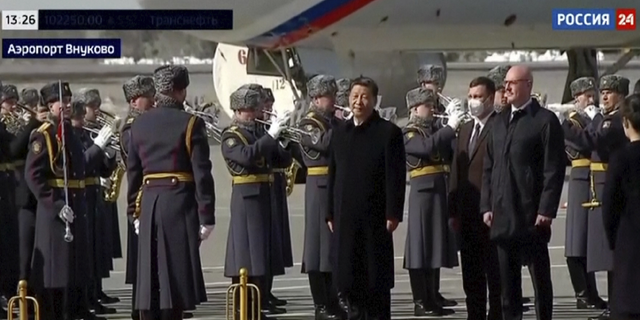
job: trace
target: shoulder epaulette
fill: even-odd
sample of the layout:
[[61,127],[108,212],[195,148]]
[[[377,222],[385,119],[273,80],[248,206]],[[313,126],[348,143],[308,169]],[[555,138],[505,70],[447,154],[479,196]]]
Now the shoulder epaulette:
[[312,111],[308,112],[305,116],[305,118],[311,118],[315,117],[315,113]]
[[569,117],[573,117],[578,114],[576,111],[573,111],[569,113]]
[[37,130],[39,132],[45,132],[51,125],[51,123],[47,122],[43,123]]
[[612,112],[608,113],[612,115],[618,112],[620,110],[618,109],[611,111]]
[[126,124],[130,124],[129,125],[133,123],[135,119],[134,117],[131,117],[126,120]]

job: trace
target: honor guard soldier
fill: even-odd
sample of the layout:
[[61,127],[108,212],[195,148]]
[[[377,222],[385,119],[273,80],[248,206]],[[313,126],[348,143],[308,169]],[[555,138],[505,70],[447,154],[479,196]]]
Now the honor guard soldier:
[[[428,64],[419,68],[417,74],[417,83],[424,89],[434,91],[436,101],[434,114],[445,114],[450,115],[463,109],[462,101],[456,98],[452,100],[445,106],[440,98],[441,93],[443,89],[446,78],[444,67]],[[436,282],[437,294],[443,306],[447,307],[457,305],[457,301],[446,299],[439,294],[440,282],[440,272],[438,268],[436,271]],[[453,152],[444,153],[442,161],[444,165],[445,175],[449,173],[452,160]],[[444,118],[437,118],[431,125],[435,130],[443,128],[448,120]],[[448,179],[445,180],[446,189],[448,190]],[[455,140],[451,140],[451,149],[456,141]]]
[[497,112],[501,112],[508,104],[504,95],[505,91],[504,79],[505,79],[507,73],[511,67],[510,65],[500,65],[495,67],[488,72],[487,77],[493,81],[496,88],[496,92],[494,98],[494,110]]
[[232,191],[230,209],[231,213],[226,252],[224,276],[232,278],[233,283],[239,283],[239,269],[247,268],[250,282],[258,286],[261,293],[263,312],[276,313],[283,309],[274,309],[269,300],[267,283],[274,267],[281,268],[281,258],[272,254],[272,250],[274,231],[272,224],[271,184],[274,178],[268,163],[280,150],[277,140],[287,124],[288,115],[280,116],[272,120],[265,136],[254,121],[261,111],[262,97],[260,91],[241,87],[230,95],[230,106],[234,113],[232,125],[223,132],[221,146],[222,154],[232,178]]
[[[608,271],[608,291],[609,300],[615,299],[611,294],[612,277],[613,267],[612,252],[609,248],[603,224],[601,205],[599,197],[602,193],[605,180],[607,165],[611,155],[628,143],[622,124],[622,118],[618,110],[629,90],[630,83],[628,79],[618,75],[607,75],[600,78],[599,89],[604,107],[603,114],[596,106],[589,106],[585,108],[585,112],[591,121],[585,128],[581,128],[572,121],[564,121],[564,116],[559,117],[562,122],[566,140],[579,145],[587,145],[591,146],[590,181],[590,200],[582,205],[590,210],[588,217],[587,250],[587,272]],[[605,310],[601,315],[591,319],[610,319],[609,311]]]
[[47,121],[48,111],[47,106],[40,105],[40,96],[37,89],[31,88],[22,90],[21,103],[34,112],[26,124],[17,134],[15,139],[11,142],[11,153],[16,172],[16,207],[18,210],[19,250],[19,279],[28,281],[31,268],[31,262],[33,254],[33,247],[34,243],[37,201],[34,195],[29,189],[26,183],[25,178],[24,164],[29,150],[29,141],[32,132],[40,127],[43,123]]
[[[93,182],[87,185],[87,193],[95,193],[95,217],[92,228],[94,232],[93,242],[94,246],[95,274],[94,283],[90,291],[91,304],[95,307],[96,313],[101,314],[114,313],[113,309],[107,308],[101,305],[119,302],[119,298],[109,297],[102,291],[102,279],[110,277],[110,272],[113,268],[114,251],[120,251],[120,240],[117,219],[117,207],[104,200],[105,188],[105,182],[116,167],[117,150],[113,146],[107,147],[102,147],[104,156],[95,162],[97,167],[87,179]],[[94,132],[102,131],[107,123],[111,132],[107,141],[112,142],[111,136],[119,129],[117,123],[98,122],[101,112],[102,99],[98,90],[90,88],[81,88],[76,96],[80,104],[84,103],[84,118],[83,125],[92,128]],[[91,147],[91,137],[97,134],[89,135],[84,131],[86,147]]]
[[462,118],[462,112],[453,112],[446,126],[440,129],[434,128],[434,117],[437,101],[436,92],[423,88],[417,88],[408,92],[406,98],[408,108],[411,112],[411,120],[403,130],[408,170],[410,174],[409,219],[405,249],[404,268],[409,270],[411,286],[415,305],[414,312],[415,316],[434,315],[439,316],[453,314],[452,310],[442,308],[449,305],[438,293],[439,271],[441,267],[452,268],[458,265],[454,235],[448,224],[446,174],[444,158],[453,152],[451,146]]
[[[302,129],[308,132],[320,132],[319,140],[313,141],[309,136],[304,136],[300,143],[307,171],[307,175],[305,191],[305,220],[304,245],[302,263],[302,272],[308,274],[310,288],[315,308],[315,318],[319,320],[336,319],[336,308],[337,294],[332,284],[332,268],[330,258],[331,232],[325,221],[329,208],[327,187],[329,158],[329,145],[332,129],[342,121],[335,116],[336,96],[338,92],[338,87],[334,77],[326,75],[318,75],[309,80],[307,87],[308,96],[311,100],[311,106],[309,111],[299,124]],[[340,101],[348,106],[348,91],[343,93],[347,101]],[[348,81],[343,83],[351,85]]]
[[[130,139],[130,132],[131,126],[136,118],[143,113],[151,109],[154,105],[155,88],[153,78],[145,76],[138,75],[126,81],[123,85],[123,90],[125,99],[129,105],[129,113],[125,122],[122,126],[119,137],[120,153],[123,163],[127,164],[128,147]],[[125,284],[132,284],[132,310],[131,315],[132,319],[137,320],[140,316],[139,312],[135,311],[135,304],[137,292],[137,286],[136,279],[138,255],[138,237],[132,223],[128,223]]]
[[[286,305],[287,301],[274,296],[271,290],[273,286],[273,277],[285,274],[285,268],[293,267],[293,261],[291,237],[287,197],[287,177],[286,173],[293,163],[292,153],[289,150],[290,145],[288,141],[282,141],[279,145],[278,151],[269,162],[274,178],[272,185],[272,222],[275,232],[279,233],[277,237],[273,237],[273,245],[278,247],[272,250],[273,254],[280,254],[282,257],[282,268],[275,268],[270,278],[267,282],[268,289],[269,301],[271,305],[271,310],[275,313],[280,310],[276,307]],[[273,118],[273,105],[275,101],[272,90],[268,88],[262,88],[261,92],[263,100],[263,110],[265,119],[269,119]]]
[[[182,319],[184,310],[193,310],[201,303],[207,300],[199,249],[201,242],[209,237],[215,224],[215,194],[207,135],[204,121],[183,111],[189,83],[189,74],[185,66],[166,65],[154,70],[154,82],[156,93],[156,107],[140,115],[131,126],[128,147],[127,167],[128,189],[128,214],[139,234],[137,288],[135,310],[141,310],[141,319]],[[163,128],[163,134],[159,135],[156,128]]]
[[90,268],[86,250],[87,236],[86,206],[84,189],[85,185],[85,166],[83,148],[78,138],[73,132],[69,121],[71,90],[67,82],[56,82],[44,86],[41,90],[42,101],[49,107],[49,121],[43,124],[31,134],[30,146],[25,165],[25,179],[30,189],[37,199],[36,226],[34,250],[30,280],[39,294],[40,308],[45,319],[61,319],[75,317],[83,298],[77,289],[89,282]]
[[[270,225],[271,231],[269,251],[271,258],[271,265],[270,274],[266,277],[263,295],[267,296],[268,305],[262,305],[263,309],[267,310],[271,314],[280,314],[287,313],[285,309],[278,307],[286,305],[287,301],[276,298],[271,292],[274,275],[285,275],[285,264],[283,232],[283,220],[281,217],[282,208],[286,205],[286,178],[284,177],[285,169],[291,162],[291,157],[284,149],[287,142],[280,140],[277,151],[271,157],[266,159],[266,165],[270,167],[273,180],[271,183],[271,214]],[[273,118],[272,103],[268,103],[268,94],[262,86],[251,82],[240,87],[240,89],[249,89],[257,91],[261,94],[260,103],[255,117],[262,122],[257,124],[256,136],[260,137],[267,134],[268,125],[264,124]],[[291,251],[290,245],[288,250]]]
[[4,246],[2,258],[3,262],[0,263],[0,293],[8,299],[14,295],[19,275],[19,258],[17,248],[19,244],[18,224],[17,211],[15,204],[15,194],[16,184],[13,160],[11,153],[11,144],[15,137],[15,134],[21,130],[24,120],[20,114],[16,111],[16,106],[19,96],[17,88],[13,85],[5,83],[0,89],[0,97],[3,128],[0,131],[0,178],[3,189],[0,193],[0,236],[0,246]]
[[115,164],[112,159],[107,158],[106,149],[113,134],[112,128],[108,125],[99,130],[95,138],[91,137],[88,131],[84,129],[86,110],[102,103],[97,90],[83,88],[73,95],[71,105],[71,121],[74,133],[82,142],[85,161],[85,192],[87,213],[86,217],[88,230],[87,234],[88,240],[87,246],[88,258],[91,264],[91,272],[92,282],[82,287],[87,297],[86,310],[81,310],[80,315],[89,314],[89,308],[94,310],[96,314],[107,314],[116,313],[115,309],[106,307],[98,302],[99,291],[101,279],[104,273],[109,273],[108,266],[101,257],[106,251],[103,233],[105,227],[104,214],[99,208],[102,195],[100,188],[100,177],[108,176]]
[[[565,139],[565,149],[572,169],[569,177],[566,230],[565,237],[565,255],[569,273],[576,297],[576,308],[581,309],[606,309],[606,303],[599,296],[594,272],[587,273],[587,243],[588,223],[590,210],[582,205],[590,200],[590,160],[592,149],[589,144],[579,144]],[[571,82],[570,89],[575,101],[576,109],[569,114],[569,120],[574,127],[585,129],[591,121],[584,111],[587,106],[594,105],[597,100],[596,81],[590,77],[582,77]]]

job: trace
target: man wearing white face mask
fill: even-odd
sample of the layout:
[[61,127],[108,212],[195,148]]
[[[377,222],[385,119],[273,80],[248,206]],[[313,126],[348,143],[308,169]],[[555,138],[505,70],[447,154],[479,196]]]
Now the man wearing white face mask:
[[[491,129],[491,124],[494,117],[493,105],[496,88],[492,79],[485,77],[480,77],[471,81],[468,96],[468,103],[469,111],[474,120],[461,125],[457,141],[451,169],[449,204],[451,223],[459,234],[459,242],[462,270],[463,288],[465,292],[469,320],[485,319],[490,320],[497,320],[502,319],[499,275],[497,253],[495,246],[489,241],[489,227],[483,223],[480,213],[480,196],[482,184],[484,158],[486,151],[487,136]],[[487,290],[489,298],[489,311],[487,315]]]

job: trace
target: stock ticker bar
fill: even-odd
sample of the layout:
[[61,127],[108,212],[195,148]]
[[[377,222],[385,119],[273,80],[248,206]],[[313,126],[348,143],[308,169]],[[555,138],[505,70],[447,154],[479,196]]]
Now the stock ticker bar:
[[13,11],[4,10],[2,14],[3,18],[2,22],[3,30],[230,30],[233,26],[233,10],[47,10]]
[[2,59],[99,59],[120,58],[122,50],[121,39],[2,39]]

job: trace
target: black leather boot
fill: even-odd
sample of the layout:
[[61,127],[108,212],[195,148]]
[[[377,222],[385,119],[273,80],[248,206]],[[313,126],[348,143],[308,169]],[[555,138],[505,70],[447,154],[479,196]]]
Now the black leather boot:
[[327,306],[323,305],[315,305],[315,320],[333,320],[337,319],[336,315],[335,315],[331,312]]

